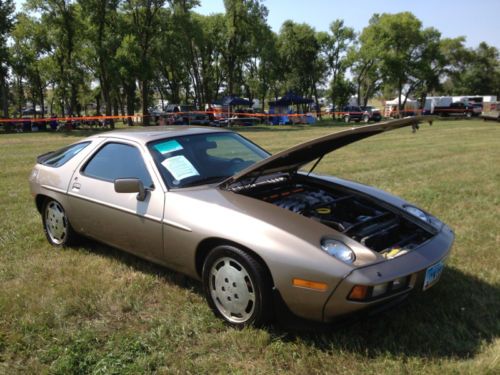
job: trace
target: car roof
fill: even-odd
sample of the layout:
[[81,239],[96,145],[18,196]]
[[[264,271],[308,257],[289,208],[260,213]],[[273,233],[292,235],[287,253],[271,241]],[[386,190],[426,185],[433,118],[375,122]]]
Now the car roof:
[[176,125],[178,126],[160,126],[144,127],[128,129],[120,129],[102,133],[89,138],[115,138],[134,141],[146,144],[148,142],[170,137],[191,135],[213,133],[231,132],[230,130],[214,128]]

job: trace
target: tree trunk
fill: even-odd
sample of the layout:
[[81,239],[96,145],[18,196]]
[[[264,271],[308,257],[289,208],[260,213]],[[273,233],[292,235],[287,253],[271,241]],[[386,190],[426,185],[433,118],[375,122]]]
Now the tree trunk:
[[400,118],[402,117],[401,112],[402,108],[401,107],[402,101],[401,103],[402,89],[402,85],[401,81],[399,81],[398,88],[398,118]]
[[318,98],[317,86],[315,84],[314,86],[314,91],[315,105],[315,109],[317,117],[321,120],[321,115]]
[[141,96],[142,102],[143,124],[145,126],[149,126],[150,124],[149,111],[148,106],[149,108],[149,82],[147,79],[142,81],[142,89]]
[[21,77],[18,77],[18,111],[21,117],[22,115],[22,109],[24,101],[24,92],[23,88],[22,81]]
[[8,108],[8,89],[5,78],[6,77],[2,77],[2,81],[0,85],[0,95],[2,103],[1,102],[3,115],[4,119],[9,117]]
[[128,126],[132,126],[133,124],[132,116],[134,115],[135,103],[135,81],[130,83],[123,84],[126,92],[126,100],[127,116],[129,116],[127,119]]

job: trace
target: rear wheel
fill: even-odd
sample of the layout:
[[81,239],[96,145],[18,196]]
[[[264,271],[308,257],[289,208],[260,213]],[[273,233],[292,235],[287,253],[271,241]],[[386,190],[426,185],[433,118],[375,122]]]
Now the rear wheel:
[[77,238],[77,234],[73,231],[65,212],[61,204],[55,200],[48,199],[45,203],[42,210],[44,231],[47,239],[51,245],[60,247],[67,246],[74,244]]
[[203,282],[205,294],[209,305],[217,316],[234,326],[239,327],[251,325],[260,326],[266,323],[272,315],[272,304],[270,278],[262,265],[245,251],[232,246],[219,246],[212,250],[207,257],[203,267]]

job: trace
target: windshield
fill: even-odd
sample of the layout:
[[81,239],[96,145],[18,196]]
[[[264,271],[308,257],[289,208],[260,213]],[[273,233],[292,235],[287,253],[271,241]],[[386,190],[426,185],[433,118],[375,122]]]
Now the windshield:
[[269,156],[268,153],[243,137],[235,133],[213,133],[181,136],[161,140],[149,143],[148,147],[167,186],[174,188],[179,188],[206,184],[220,182],[253,164]]

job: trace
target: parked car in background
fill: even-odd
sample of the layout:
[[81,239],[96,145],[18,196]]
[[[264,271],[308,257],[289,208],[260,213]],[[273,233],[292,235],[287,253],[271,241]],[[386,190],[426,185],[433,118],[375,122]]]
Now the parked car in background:
[[472,109],[473,112],[472,113],[473,116],[480,116],[483,111],[483,104],[481,103],[470,103],[469,105]]
[[364,111],[358,106],[351,105],[347,105],[342,108],[341,114],[341,118],[347,123],[352,121],[359,122],[363,119]]
[[471,117],[475,114],[473,107],[466,104],[462,102],[455,102],[447,106],[438,106],[434,107],[432,114],[437,115],[444,117],[448,117],[451,116],[456,117],[460,116]]
[[320,137],[272,155],[237,133],[215,128],[173,126],[100,133],[58,150],[39,156],[28,180],[49,243],[58,247],[70,245],[81,235],[92,238],[201,280],[208,303],[216,315],[235,326],[260,325],[287,309],[302,318],[328,322],[347,315],[375,308],[388,307],[419,291],[425,291],[438,282],[454,238],[452,230],[432,215],[401,199],[372,187],[334,177],[313,174],[305,166],[346,145],[383,132],[416,125],[422,118],[415,117],[358,127]]
[[360,106],[361,110],[363,110],[363,114],[362,121],[366,123],[370,121],[378,122],[382,120],[382,115],[380,110],[372,106]]

